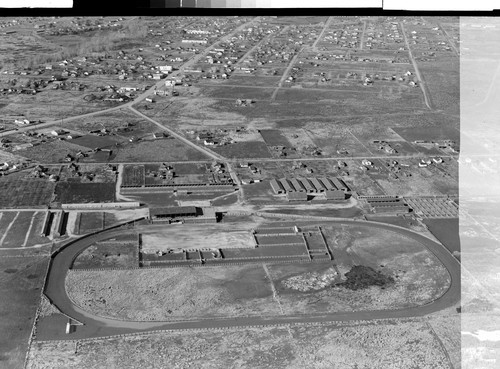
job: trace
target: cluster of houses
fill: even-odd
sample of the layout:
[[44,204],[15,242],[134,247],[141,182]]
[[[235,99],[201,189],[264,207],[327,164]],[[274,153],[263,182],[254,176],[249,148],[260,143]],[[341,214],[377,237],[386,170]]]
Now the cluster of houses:
[[358,48],[360,44],[362,28],[363,26],[360,24],[356,24],[354,25],[346,25],[344,29],[336,30],[328,30],[325,35],[321,41],[328,43],[337,47],[350,48]]
[[9,173],[13,172],[19,169],[20,166],[16,164],[14,164],[7,162],[2,162],[4,163],[0,163],[0,175],[5,175]]
[[384,151],[389,154],[393,154],[397,153],[397,150],[393,148],[389,142],[382,140],[374,140],[373,142],[376,146],[377,144],[378,149]]
[[439,164],[443,163],[443,159],[440,157],[436,157],[432,158],[425,158],[420,160],[418,164],[419,167],[426,167],[432,164],[432,163]]
[[237,142],[228,136],[227,137],[228,130],[221,129],[216,132],[208,131],[205,130],[198,133],[191,131],[187,132],[191,134],[196,134],[196,140],[202,142],[206,146],[218,146],[230,144]]

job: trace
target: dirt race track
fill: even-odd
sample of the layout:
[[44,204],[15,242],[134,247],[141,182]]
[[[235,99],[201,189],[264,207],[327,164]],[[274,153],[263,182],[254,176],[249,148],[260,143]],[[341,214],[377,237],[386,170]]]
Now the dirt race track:
[[126,321],[100,317],[80,308],[73,303],[68,296],[65,286],[66,275],[76,255],[95,242],[117,236],[123,233],[124,228],[131,228],[128,224],[113,228],[70,242],[52,255],[51,262],[46,281],[44,293],[57,308],[64,314],[82,323],[71,335],[64,334],[65,325],[59,320],[58,328],[52,328],[43,333],[43,327],[49,327],[53,322],[41,320],[40,324],[39,339],[74,339],[89,338],[161,330],[200,328],[218,328],[238,326],[272,325],[281,324],[338,321],[365,320],[422,316],[455,306],[460,300],[460,265],[446,248],[426,237],[407,229],[391,225],[366,221],[357,221],[346,219],[331,219],[331,223],[362,225],[366,227],[375,228],[395,232],[421,243],[437,257],[448,271],[451,281],[449,289],[440,297],[425,305],[401,309],[391,310],[356,311],[339,313],[275,316],[271,317],[259,316],[255,317],[200,319],[187,322],[144,322]]

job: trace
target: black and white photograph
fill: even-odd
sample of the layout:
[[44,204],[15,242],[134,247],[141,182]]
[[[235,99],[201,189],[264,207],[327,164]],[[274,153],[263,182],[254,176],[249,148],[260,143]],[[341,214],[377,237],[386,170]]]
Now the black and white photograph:
[[97,15],[41,12],[0,17],[0,368],[43,369],[165,369],[229,368],[267,369],[492,369],[500,367],[500,151],[500,19],[479,14],[343,11],[324,8],[301,12],[279,11],[178,11],[153,13],[149,10],[121,15]]

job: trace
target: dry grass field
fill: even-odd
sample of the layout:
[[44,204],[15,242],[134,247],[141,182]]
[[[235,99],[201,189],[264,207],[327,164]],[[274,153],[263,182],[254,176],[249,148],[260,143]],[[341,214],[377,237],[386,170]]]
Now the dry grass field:
[[[320,369],[399,368],[439,369],[459,368],[460,346],[456,341],[449,341],[443,346],[440,341],[441,335],[436,335],[427,321],[423,319],[404,321],[382,321],[375,323],[360,322],[347,325],[339,324],[301,325],[277,327],[233,328],[214,331],[206,330],[169,331],[122,338],[114,338],[83,342],[36,342],[29,353],[28,369],[60,369],[70,367],[101,368],[104,362],[109,367],[132,368],[138,367],[187,369],[192,368],[277,368],[297,369],[310,368]],[[454,331],[455,337],[460,338],[459,332]]]
[[279,307],[273,299],[271,287],[266,279],[266,275],[261,265],[249,265],[241,267],[237,266],[196,268],[181,268],[126,270],[107,272],[103,271],[91,272],[82,271],[69,273],[66,282],[66,288],[71,298],[80,306],[96,314],[122,319],[139,320],[187,320],[200,317],[204,318],[254,315],[279,315]]
[[49,257],[36,257],[24,256],[22,257],[8,257],[0,258],[0,291],[2,298],[0,305],[0,332],[0,368],[19,368],[23,367],[27,346],[40,296],[40,290],[42,286]]

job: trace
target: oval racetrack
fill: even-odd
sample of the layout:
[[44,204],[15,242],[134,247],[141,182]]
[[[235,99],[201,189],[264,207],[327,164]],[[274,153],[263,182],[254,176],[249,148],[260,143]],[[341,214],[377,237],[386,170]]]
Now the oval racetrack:
[[403,318],[427,315],[456,305],[460,300],[460,264],[444,246],[424,236],[407,229],[387,224],[374,222],[332,218],[328,223],[351,224],[360,225],[392,231],[413,239],[422,244],[437,257],[448,271],[451,282],[449,289],[440,297],[426,305],[394,310],[357,311],[314,315],[296,315],[272,317],[248,317],[221,319],[209,319],[191,320],[183,322],[144,322],[126,321],[101,317],[90,313],[73,304],[66,292],[65,283],[66,275],[75,257],[86,248],[98,241],[122,235],[128,224],[112,228],[89,236],[82,237],[67,244],[53,254],[45,285],[44,293],[57,308],[64,314],[84,324],[79,328],[73,334],[59,337],[69,339],[98,337],[146,331],[200,328],[218,328],[239,326],[273,325],[291,323],[312,323],[319,322]]

